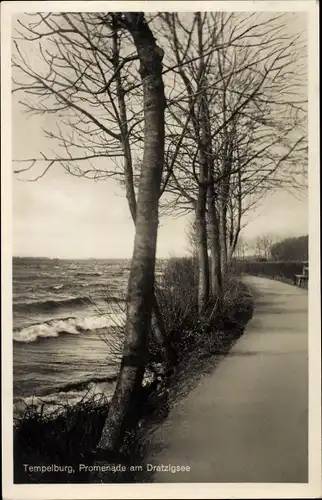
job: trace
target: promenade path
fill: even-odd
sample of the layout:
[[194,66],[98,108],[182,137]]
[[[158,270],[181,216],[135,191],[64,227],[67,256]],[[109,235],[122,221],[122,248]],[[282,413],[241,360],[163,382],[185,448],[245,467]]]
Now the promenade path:
[[190,465],[190,472],[159,472],[151,473],[151,482],[308,482],[308,291],[283,283],[258,277],[246,277],[244,281],[253,293],[255,302],[254,316],[247,326],[245,332],[225,358],[221,360],[213,372],[204,376],[197,387],[190,392],[187,398],[174,407],[166,421],[156,431],[147,452],[146,463],[154,465]]

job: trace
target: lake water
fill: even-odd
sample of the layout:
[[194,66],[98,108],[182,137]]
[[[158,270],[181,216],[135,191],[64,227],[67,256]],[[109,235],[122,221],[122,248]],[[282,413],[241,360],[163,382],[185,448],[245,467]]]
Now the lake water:
[[120,343],[119,337],[116,333],[125,322],[124,299],[129,271],[129,261],[121,260],[73,260],[13,258],[13,371],[15,412],[20,413],[24,407],[24,402],[36,404],[46,403],[48,407],[56,405],[62,399],[74,404],[86,395],[95,392],[112,394],[119,366],[118,347]]

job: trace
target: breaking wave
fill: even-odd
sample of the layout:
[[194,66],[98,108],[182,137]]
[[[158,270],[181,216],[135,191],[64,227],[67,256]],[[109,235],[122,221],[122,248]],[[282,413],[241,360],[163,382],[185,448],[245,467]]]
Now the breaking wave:
[[83,317],[73,317],[51,320],[46,322],[34,324],[13,332],[13,340],[16,342],[33,342],[40,338],[53,337],[57,337],[62,333],[68,333],[77,335],[85,331],[91,331],[105,328],[113,326],[123,326],[125,319],[125,314],[121,313],[111,313],[103,315]]
[[17,303],[13,305],[14,312],[28,312],[26,313],[35,312],[46,312],[56,310],[60,308],[69,308],[77,306],[84,306],[93,305],[93,301],[88,297],[81,297],[73,297],[66,299],[51,299],[42,301],[28,302]]

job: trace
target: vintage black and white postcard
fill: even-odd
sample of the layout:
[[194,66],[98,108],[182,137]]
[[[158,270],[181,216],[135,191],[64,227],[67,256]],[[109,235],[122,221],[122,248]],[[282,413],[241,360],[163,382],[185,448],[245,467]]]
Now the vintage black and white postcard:
[[320,496],[321,472],[319,261],[318,48],[318,4],[310,1],[142,2],[4,2],[2,8],[2,225],[2,315],[4,499],[9,500],[135,498],[311,498]]

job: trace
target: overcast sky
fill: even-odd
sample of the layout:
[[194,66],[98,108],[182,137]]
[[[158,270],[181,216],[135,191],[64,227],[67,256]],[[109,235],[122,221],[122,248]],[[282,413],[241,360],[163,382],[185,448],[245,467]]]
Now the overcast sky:
[[[36,182],[26,182],[13,178],[13,253],[17,256],[39,256],[69,258],[129,258],[132,254],[134,231],[127,204],[122,188],[114,181],[110,179],[103,182],[95,182],[70,176],[61,167],[56,166],[44,177]],[[252,213],[249,223],[243,232],[246,239],[269,233],[278,236],[303,235],[308,233],[308,210],[306,201],[300,201],[290,194],[280,191],[269,196],[257,210]],[[31,117],[21,112],[22,108],[18,102],[19,96],[14,94],[12,102],[13,124],[13,157],[21,159],[37,157],[44,146],[41,127],[49,125],[53,117]],[[187,253],[186,229],[187,217],[176,218],[168,217],[160,220],[157,257],[167,257],[171,255],[183,255]],[[299,14],[294,20],[291,30],[304,29]]]

